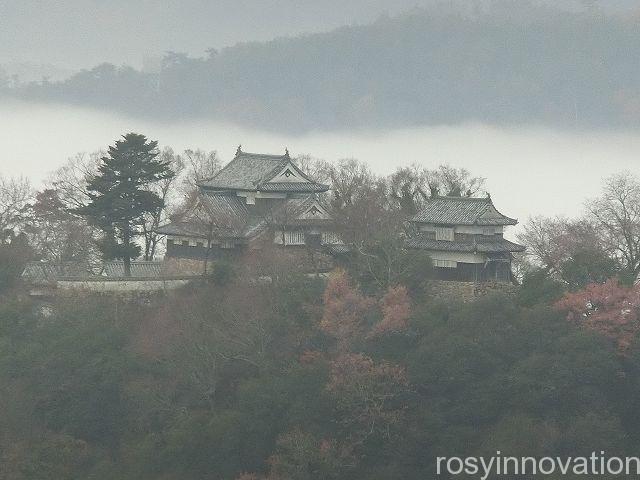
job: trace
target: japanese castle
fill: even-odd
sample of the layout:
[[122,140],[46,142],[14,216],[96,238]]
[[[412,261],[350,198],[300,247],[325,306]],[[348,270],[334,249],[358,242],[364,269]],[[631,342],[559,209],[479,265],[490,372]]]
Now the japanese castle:
[[507,282],[512,280],[511,262],[513,252],[521,252],[526,248],[503,238],[504,227],[517,224],[517,220],[505,216],[496,209],[490,197],[485,198],[457,197],[438,197],[428,200],[426,206],[410,220],[414,224],[416,234],[407,240],[407,248],[427,250],[433,261],[437,279],[476,282],[490,281]]
[[[166,257],[199,260],[207,258],[215,259],[233,257],[249,248],[262,248],[268,244],[284,246],[289,252],[314,250],[318,252],[327,252],[331,246],[340,243],[332,229],[332,219],[319,194],[328,191],[329,186],[316,182],[302,171],[291,159],[288,151],[283,155],[271,155],[244,152],[238,147],[235,157],[211,179],[199,185],[197,204],[182,218],[160,228],[159,233],[166,235],[167,241]],[[327,271],[333,267],[328,252],[319,269]]]
[[[194,206],[178,220],[160,228],[158,232],[167,236],[166,259],[199,261],[235,257],[248,249],[257,250],[269,245],[279,245],[281,251],[300,254],[294,264],[315,272],[332,270],[336,259],[335,254],[345,254],[350,250],[335,234],[331,213],[319,195],[329,190],[329,186],[317,182],[302,171],[291,159],[287,150],[283,156],[243,152],[239,146],[234,159],[209,180],[200,184],[197,201]],[[436,279],[469,282],[512,281],[511,264],[514,252],[524,251],[523,247],[503,238],[504,228],[518,222],[500,213],[488,195],[486,198],[448,197],[433,197],[410,221],[414,226],[414,234],[406,239],[406,248],[426,250],[433,261]],[[315,252],[313,269],[304,263],[310,251]]]

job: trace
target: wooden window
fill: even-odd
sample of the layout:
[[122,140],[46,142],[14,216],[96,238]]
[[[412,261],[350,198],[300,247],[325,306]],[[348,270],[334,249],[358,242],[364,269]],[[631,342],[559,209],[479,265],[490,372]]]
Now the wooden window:
[[444,268],[457,268],[457,262],[449,260],[439,260],[435,259],[434,258],[433,263],[435,267]]
[[436,240],[453,241],[454,239],[454,232],[453,228],[447,227],[436,227],[435,232],[436,230]]
[[184,240],[180,243],[182,243],[182,246],[189,246],[189,242],[188,240]]

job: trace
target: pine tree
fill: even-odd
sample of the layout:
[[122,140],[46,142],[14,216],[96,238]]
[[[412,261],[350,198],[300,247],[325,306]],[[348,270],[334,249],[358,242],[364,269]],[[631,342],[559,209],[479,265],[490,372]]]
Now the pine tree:
[[168,163],[158,159],[157,141],[150,141],[143,135],[129,132],[109,148],[108,155],[102,158],[96,175],[89,181],[87,189],[89,193],[90,201],[87,205],[76,210],[78,214],[88,217],[90,223],[102,231],[103,235],[99,247],[105,259],[123,259],[125,276],[131,276],[131,259],[140,256],[140,248],[135,242],[135,237],[141,235],[144,214],[160,211],[164,206],[163,200],[148,188],[154,183],[175,176]]

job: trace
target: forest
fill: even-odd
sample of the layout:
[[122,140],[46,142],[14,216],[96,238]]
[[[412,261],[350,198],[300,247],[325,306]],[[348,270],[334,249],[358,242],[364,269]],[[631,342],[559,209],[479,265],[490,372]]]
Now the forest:
[[157,67],[138,70],[130,66],[106,63],[79,72],[66,79],[22,82],[0,74],[0,88],[8,95],[36,102],[50,102],[104,109],[139,117],[169,120],[206,118],[279,132],[399,127],[483,122],[495,125],[546,125],[567,128],[636,128],[640,119],[640,92],[635,81],[640,71],[640,64],[629,45],[637,45],[640,39],[635,15],[615,16],[599,9],[571,11],[533,2],[493,2],[493,8],[463,9],[441,6],[415,10],[394,17],[384,16],[373,24],[338,28],[330,32],[278,38],[267,42],[249,42],[212,50],[200,57],[168,51]]
[[[640,180],[628,171],[605,180],[600,197],[589,200],[583,218],[529,218],[518,235],[528,254],[516,263],[517,293],[489,295],[468,302],[430,295],[428,261],[402,248],[403,220],[431,195],[484,195],[482,178],[446,165],[432,170],[413,165],[381,178],[356,159],[329,163],[307,157],[296,159],[301,167],[331,184],[332,212],[360,253],[325,279],[303,274],[276,255],[250,255],[235,264],[217,264],[207,276],[180,290],[137,296],[89,295],[57,296],[45,302],[29,296],[18,278],[27,259],[90,261],[94,256],[123,255],[122,251],[96,248],[111,230],[86,221],[86,204],[108,159],[117,158],[119,142],[108,152],[77,156],[55,172],[39,192],[25,179],[0,179],[0,366],[0,478],[13,480],[76,479],[232,480],[433,479],[436,456],[507,454],[517,456],[590,455],[594,450],[621,456],[636,454],[640,445],[640,288],[635,282],[640,269]],[[198,180],[221,168],[215,152],[157,150],[157,144],[133,133],[122,138],[138,142],[171,173],[157,176],[142,190],[163,199],[153,214],[170,215],[189,199]],[[135,255],[153,256],[147,234],[159,217],[140,215]],[[255,282],[256,272],[267,273],[271,282]]]

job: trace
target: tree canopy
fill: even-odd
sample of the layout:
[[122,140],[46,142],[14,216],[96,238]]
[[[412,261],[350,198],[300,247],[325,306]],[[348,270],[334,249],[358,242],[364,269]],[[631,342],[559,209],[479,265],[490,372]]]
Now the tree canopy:
[[175,174],[166,161],[158,158],[157,141],[148,141],[144,135],[129,133],[124,136],[108,149],[108,155],[102,158],[97,172],[89,181],[87,186],[88,204],[75,210],[78,214],[88,217],[91,224],[98,228],[104,233],[99,246],[105,258],[118,258],[124,261],[125,275],[130,275],[130,259],[140,256],[140,248],[134,241],[135,237],[142,234],[141,228],[144,224],[144,214],[160,211],[164,206],[164,200],[150,188],[159,181],[172,178]]

